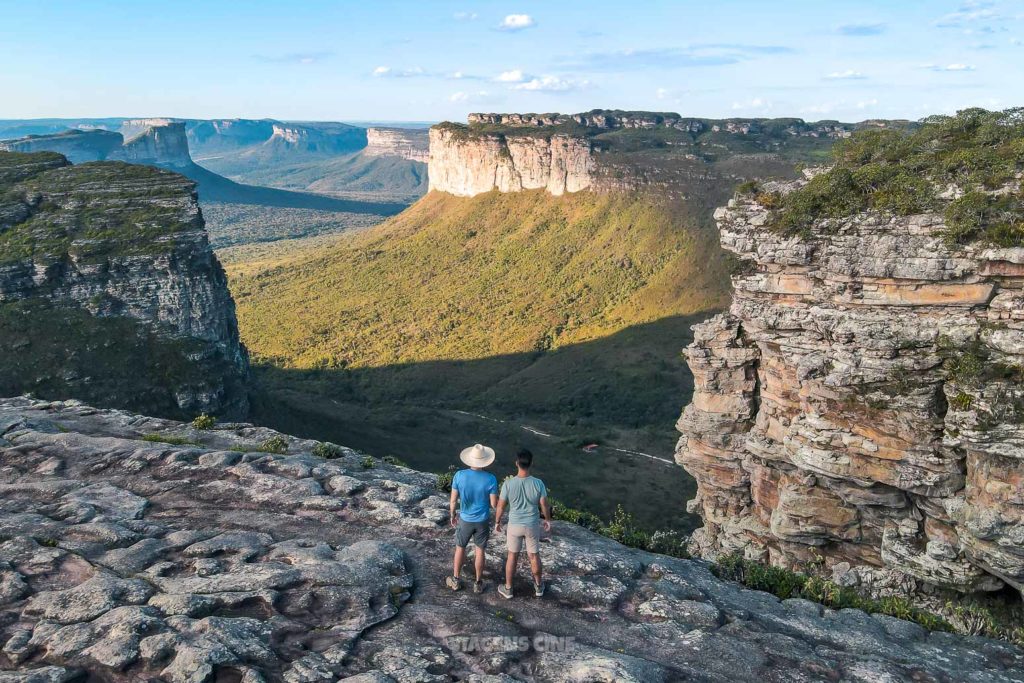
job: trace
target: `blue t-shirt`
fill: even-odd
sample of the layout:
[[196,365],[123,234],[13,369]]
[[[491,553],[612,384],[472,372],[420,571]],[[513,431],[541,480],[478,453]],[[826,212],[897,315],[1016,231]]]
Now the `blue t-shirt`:
[[458,492],[460,499],[460,519],[467,522],[483,522],[489,520],[490,502],[490,495],[498,493],[497,479],[494,475],[486,471],[467,469],[458,471],[453,478],[452,489]]

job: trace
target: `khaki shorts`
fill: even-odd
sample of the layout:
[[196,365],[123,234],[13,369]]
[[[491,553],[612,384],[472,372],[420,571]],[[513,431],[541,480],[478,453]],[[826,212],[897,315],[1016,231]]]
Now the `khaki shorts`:
[[526,549],[529,554],[536,554],[539,552],[540,532],[540,522],[529,525],[511,524],[507,525],[507,548],[509,552],[518,553],[522,551],[523,541],[525,538]]

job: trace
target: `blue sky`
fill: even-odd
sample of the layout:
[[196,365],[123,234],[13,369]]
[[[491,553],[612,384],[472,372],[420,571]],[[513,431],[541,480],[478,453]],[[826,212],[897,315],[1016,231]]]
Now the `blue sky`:
[[240,117],[321,120],[461,120],[471,111],[581,111],[597,108],[660,110],[698,116],[797,116],[807,119],[916,118],[969,106],[996,108],[1024,105],[1024,0],[959,2],[793,1],[534,1],[362,0],[238,1],[0,0],[0,118],[114,116]]

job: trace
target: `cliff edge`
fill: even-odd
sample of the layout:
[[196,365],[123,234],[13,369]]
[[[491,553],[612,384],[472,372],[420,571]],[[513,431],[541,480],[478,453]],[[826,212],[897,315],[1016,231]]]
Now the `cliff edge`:
[[0,681],[10,682],[157,679],[178,683],[230,680],[300,683],[425,681],[626,683],[827,680],[861,681],[968,680],[1004,683],[1024,681],[1024,653],[1003,642],[927,631],[912,623],[850,609],[834,611],[803,600],[781,600],[716,579],[703,564],[630,549],[571,524],[559,522],[541,550],[551,583],[548,594],[538,601],[518,582],[511,602],[497,596],[492,579],[503,567],[504,538],[493,536],[484,594],[452,593],[440,581],[450,569],[452,536],[447,524],[447,494],[438,491],[436,477],[366,457],[349,449],[295,438],[251,425],[224,424],[203,432],[179,423],[67,402],[53,403],[17,398],[0,400]]
[[111,407],[130,407],[170,416],[188,417],[204,412],[240,417],[247,413],[247,353],[239,341],[234,305],[227,288],[224,272],[210,247],[193,182],[177,174],[152,167],[116,162],[98,162],[70,165],[62,156],[51,153],[24,154],[0,152],[0,311],[4,332],[0,342],[0,387],[4,393],[34,392],[51,398],[80,397]]
[[864,136],[837,150],[835,168],[799,181],[746,189],[716,213],[723,247],[742,260],[730,311],[695,327],[695,342],[685,351],[695,378],[695,395],[679,421],[678,462],[698,480],[699,492],[691,506],[705,521],[693,538],[696,550],[707,557],[732,552],[795,569],[822,561],[838,582],[878,592],[902,593],[939,588],[968,592],[1024,587],[1024,257],[1019,163],[1011,151],[1024,132],[1015,115],[973,111],[936,119],[911,136]]

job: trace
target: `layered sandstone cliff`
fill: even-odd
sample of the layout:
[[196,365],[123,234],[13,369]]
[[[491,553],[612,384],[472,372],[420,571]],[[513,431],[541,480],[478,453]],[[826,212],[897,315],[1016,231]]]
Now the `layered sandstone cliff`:
[[0,154],[0,313],[7,327],[0,343],[8,361],[15,352],[20,362],[0,362],[0,384],[7,393],[31,391],[51,396],[74,396],[117,407],[145,408],[162,414],[187,416],[205,412],[241,417],[247,413],[247,355],[239,340],[234,308],[223,271],[210,246],[192,180],[157,168],[108,161],[73,167],[57,154]]
[[367,145],[363,153],[368,156],[391,156],[424,163],[429,162],[429,131],[425,129],[377,128],[368,128],[366,132],[367,138]]
[[[1024,589],[1024,286],[1024,248],[949,247],[942,215],[930,213],[898,217],[871,212],[854,215],[803,236],[785,237],[769,228],[770,212],[751,197],[740,196],[716,213],[723,247],[737,255],[745,267],[735,278],[732,309],[695,328],[695,341],[686,351],[697,389],[680,420],[677,459],[699,482],[693,508],[705,521],[693,540],[704,555],[732,552],[796,569],[822,558],[839,581],[904,590],[932,586],[968,591],[997,589],[1005,583]],[[801,183],[775,188],[787,193]]]
[[588,188],[593,183],[595,166],[592,146],[586,138],[559,134],[545,136],[490,134],[470,134],[462,127],[441,125],[430,129],[429,188],[460,196],[472,196],[496,189],[502,193],[533,189],[543,189],[555,196]]

